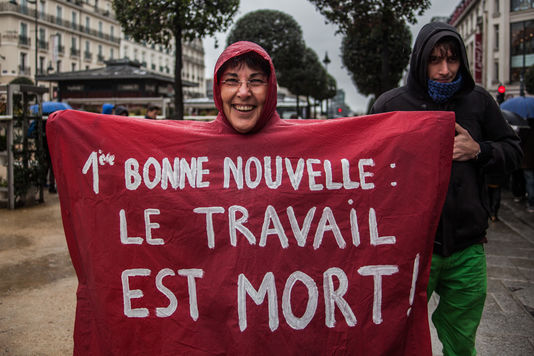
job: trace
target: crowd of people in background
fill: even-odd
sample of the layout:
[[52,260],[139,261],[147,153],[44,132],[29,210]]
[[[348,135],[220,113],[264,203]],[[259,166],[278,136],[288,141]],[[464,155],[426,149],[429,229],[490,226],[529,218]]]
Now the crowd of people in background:
[[[102,107],[102,114],[110,115],[114,114],[120,116],[130,116],[129,110],[126,106],[120,105],[115,106],[114,104],[106,103]],[[144,118],[149,119],[153,119],[153,120],[157,119],[157,118],[160,113],[160,107],[156,105],[150,104],[146,106]]]

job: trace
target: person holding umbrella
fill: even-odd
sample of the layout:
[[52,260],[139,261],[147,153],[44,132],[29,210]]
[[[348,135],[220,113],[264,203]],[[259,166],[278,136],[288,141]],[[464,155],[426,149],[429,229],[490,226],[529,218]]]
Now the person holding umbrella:
[[[51,159],[47,142],[46,130],[43,130],[44,154],[45,159],[46,163],[44,175],[44,184],[48,186],[49,193],[57,193],[54,174],[51,162]],[[49,115],[57,111],[71,109],[73,108],[67,103],[50,101],[46,101],[41,104],[42,115]],[[30,125],[28,132],[28,136],[35,135],[36,121],[34,120]],[[33,115],[37,115],[39,111],[39,104],[35,104],[30,107],[30,111]]]

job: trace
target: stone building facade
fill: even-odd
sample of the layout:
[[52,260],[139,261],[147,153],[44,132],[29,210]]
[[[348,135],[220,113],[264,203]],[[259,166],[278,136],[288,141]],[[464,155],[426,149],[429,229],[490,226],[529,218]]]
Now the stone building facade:
[[[5,0],[0,2],[0,84],[5,84],[17,77],[23,76],[34,80],[36,75],[93,69],[106,66],[104,62],[110,59],[126,58],[139,61],[145,69],[161,75],[174,76],[174,48],[166,49],[158,45],[134,43],[123,34],[120,24],[115,20],[111,0]],[[181,78],[199,84],[184,91],[185,97],[205,96],[204,71],[204,52],[201,39],[183,45],[183,56],[184,64]]]
[[447,21],[456,27],[464,39],[473,76],[478,84],[484,87],[492,94],[496,94],[498,85],[506,85],[506,95],[516,95],[520,94],[521,74],[523,70],[534,64],[534,0],[463,0],[458,5]]

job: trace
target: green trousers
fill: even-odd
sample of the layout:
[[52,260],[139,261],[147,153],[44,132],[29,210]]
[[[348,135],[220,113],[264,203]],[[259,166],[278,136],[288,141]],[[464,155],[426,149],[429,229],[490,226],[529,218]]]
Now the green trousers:
[[439,295],[439,303],[432,316],[432,320],[443,346],[443,356],[467,356],[476,355],[475,342],[476,332],[480,322],[486,296],[487,283],[486,276],[486,262],[483,244],[476,244],[447,257],[433,254],[432,259],[429,283],[427,289],[427,298],[429,299],[434,291]]

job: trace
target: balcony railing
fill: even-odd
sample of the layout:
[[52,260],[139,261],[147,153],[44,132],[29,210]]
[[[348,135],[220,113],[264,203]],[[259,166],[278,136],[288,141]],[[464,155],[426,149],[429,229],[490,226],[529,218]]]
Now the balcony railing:
[[84,60],[89,61],[93,60],[92,59],[92,53],[88,51],[84,51]]
[[19,35],[19,45],[25,46],[29,46],[31,45],[31,41],[30,37],[22,35]]
[[75,48],[70,48],[70,56],[73,57],[79,57],[80,55],[80,50]]
[[63,45],[59,45],[57,46],[58,52],[58,54],[63,55],[65,52],[65,46]]
[[103,63],[104,61],[104,56],[102,54],[98,54],[97,56],[97,60],[99,63]]
[[30,76],[31,72],[29,67],[27,67],[19,65],[18,68],[19,74],[22,75]]
[[38,48],[41,50],[47,50],[49,49],[49,45],[48,41],[43,40],[39,40],[38,43]]
[[26,6],[28,5],[21,5],[20,10],[21,13],[27,15],[30,13],[30,9]]

